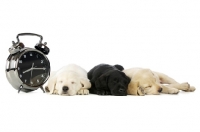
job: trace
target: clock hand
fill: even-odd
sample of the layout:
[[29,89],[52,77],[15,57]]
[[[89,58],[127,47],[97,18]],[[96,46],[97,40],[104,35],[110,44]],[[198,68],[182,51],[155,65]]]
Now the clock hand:
[[31,78],[32,76],[32,72],[34,64],[35,63],[32,63],[31,72]]
[[32,68],[29,69],[25,71],[23,71],[23,74],[32,70]]
[[34,63],[32,63],[31,72],[30,82],[31,82],[32,74]]
[[23,71],[23,74],[32,70],[33,68],[34,63],[33,63],[31,68],[25,71]]
[[46,70],[46,68],[32,68],[32,70]]
[[23,71],[23,74],[32,70],[46,70],[46,68],[31,68],[25,71]]

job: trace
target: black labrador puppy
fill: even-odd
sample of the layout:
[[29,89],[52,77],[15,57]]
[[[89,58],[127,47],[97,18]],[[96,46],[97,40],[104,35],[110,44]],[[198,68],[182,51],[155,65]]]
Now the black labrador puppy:
[[107,64],[100,64],[92,68],[88,73],[88,78],[89,78],[92,85],[90,89],[89,88],[90,93],[101,95],[110,95],[125,96],[127,95],[127,91],[128,85],[130,81],[130,78],[125,75],[126,74],[121,71],[124,69],[121,65],[116,65],[112,66]]

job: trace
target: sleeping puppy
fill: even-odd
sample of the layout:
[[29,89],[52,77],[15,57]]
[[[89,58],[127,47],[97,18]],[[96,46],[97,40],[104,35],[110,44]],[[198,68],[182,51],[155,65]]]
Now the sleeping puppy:
[[195,91],[195,87],[191,86],[187,83],[179,83],[170,77],[162,73],[151,71],[150,69],[136,68],[132,68],[123,71],[127,76],[131,78],[131,81],[128,87],[128,94],[133,95],[139,95],[139,96],[147,94],[151,94],[156,95],[160,93],[160,92],[168,94],[176,94],[181,90],[188,92],[192,92]]
[[47,86],[45,87],[45,91],[50,93],[51,94],[65,95],[69,95],[69,96],[78,94],[83,95],[85,95],[89,94],[89,90],[88,90],[91,86],[91,84],[88,78],[87,77],[87,73],[84,69],[79,66],[74,64],[70,64],[70,65],[65,66],[61,68],[61,69],[56,72],[52,72],[50,78],[49,78]]
[[110,95],[125,96],[127,95],[127,91],[128,85],[130,81],[130,77],[129,79],[122,71],[124,69],[122,66],[118,65],[110,66],[112,65],[104,64],[100,64],[91,69],[88,73],[88,77],[90,80],[92,85],[93,86],[89,89],[90,93],[101,95]]

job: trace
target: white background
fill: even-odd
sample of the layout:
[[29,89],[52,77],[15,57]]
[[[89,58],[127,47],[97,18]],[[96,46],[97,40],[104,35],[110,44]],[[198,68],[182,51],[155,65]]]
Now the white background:
[[[63,132],[88,131],[92,132],[99,131],[112,131],[137,132],[144,131],[189,132],[200,132],[200,127],[199,86],[200,64],[199,60],[200,50],[200,0],[140,0],[136,1],[132,0],[101,0],[97,1],[91,0],[56,0],[46,1],[36,0],[32,1],[24,0],[13,1],[9,0],[0,0],[0,23],[1,63],[0,67],[1,71],[0,110],[0,132],[21,132],[52,131]],[[31,32],[41,34],[44,38],[51,50],[48,56],[50,60],[52,70],[56,70],[63,66],[71,63],[75,63],[83,67],[88,71],[94,66],[101,63],[116,64],[122,64],[124,68],[139,67],[149,68],[153,70],[165,73],[174,78],[179,82],[188,82],[198,89],[192,93],[187,93],[181,92],[177,95],[167,95],[138,97],[134,96],[118,97],[108,96],[104,97],[95,95],[83,96],[75,96],[69,97],[44,94],[39,90],[27,94],[23,93],[17,94],[17,91],[11,87],[6,78],[5,73],[5,63],[9,54],[8,49],[11,45],[11,41],[16,41],[16,35],[23,32]],[[33,47],[38,41],[38,37],[21,37],[20,40],[28,47]]]

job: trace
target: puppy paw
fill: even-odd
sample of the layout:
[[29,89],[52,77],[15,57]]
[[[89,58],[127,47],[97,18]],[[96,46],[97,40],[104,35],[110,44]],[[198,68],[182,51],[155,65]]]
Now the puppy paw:
[[56,95],[60,95],[58,93],[58,90],[54,89],[53,93],[52,94]]
[[77,93],[77,95],[88,95],[89,94],[89,90],[87,89],[80,89]]
[[190,88],[186,90],[183,91],[187,92],[193,92],[197,89],[193,86],[190,86]]
[[179,90],[175,88],[171,88],[168,92],[170,94],[178,94],[179,92]]
[[180,86],[181,90],[188,90],[190,87],[189,83],[187,82],[183,83],[181,83]]
[[111,95],[110,91],[102,90],[101,91],[97,91],[97,94],[100,95]]

